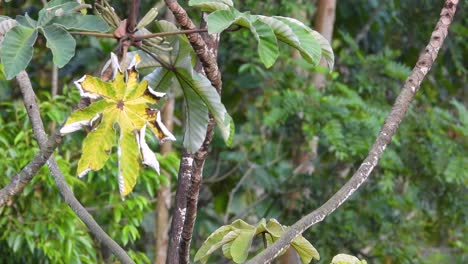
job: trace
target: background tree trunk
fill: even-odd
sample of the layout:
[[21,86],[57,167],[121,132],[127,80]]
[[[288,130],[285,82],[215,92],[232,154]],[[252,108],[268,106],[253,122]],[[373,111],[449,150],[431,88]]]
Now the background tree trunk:
[[[335,20],[336,0],[319,0],[315,17],[314,26],[315,24],[315,30],[322,34],[331,44],[332,40],[333,30]],[[325,75],[321,73],[316,73],[313,77],[313,82],[315,87],[319,89],[323,89],[325,85]],[[320,65],[326,67],[326,62],[322,59]]]
[[[169,236],[168,236],[170,227],[169,216],[169,210],[171,206],[171,186],[170,182],[166,185],[160,187],[157,192],[157,196],[156,221],[155,240],[156,238],[155,264],[165,264],[167,257],[167,250],[169,242]],[[162,121],[170,131],[173,131],[175,98],[169,93],[169,97],[162,111]],[[161,145],[160,153],[164,155],[172,151],[172,141],[166,141]],[[167,9],[164,19],[175,24],[175,19],[172,13]]]

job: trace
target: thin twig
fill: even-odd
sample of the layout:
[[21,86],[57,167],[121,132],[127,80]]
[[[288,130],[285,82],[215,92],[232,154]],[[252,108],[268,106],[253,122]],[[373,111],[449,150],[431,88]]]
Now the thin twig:
[[104,38],[112,38],[116,39],[117,37],[112,34],[106,33],[93,32],[79,31],[70,31],[72,32],[68,32],[72,35],[76,35],[91,36],[99,37]]
[[[133,39],[136,41],[153,38],[160,37],[170,36],[174,35],[189,34],[196,33],[207,32],[207,29],[193,29],[191,30],[182,30],[171,32],[161,32],[148,34],[139,36],[135,36]],[[104,38],[109,38],[118,39],[115,35],[107,33],[92,32],[80,31],[73,31],[68,33],[75,35],[92,36]]]
[[272,245],[255,257],[247,262],[247,264],[262,263],[269,263],[281,253],[285,247],[289,245],[291,241],[311,226],[322,221],[327,216],[333,212],[339,207],[354,193],[359,189],[368,178],[373,169],[377,164],[386,147],[391,141],[392,137],[397,130],[416,93],[419,89],[422,81],[434,62],[441,47],[448,33],[448,28],[451,23],[459,0],[447,0],[441,12],[439,20],[432,34],[428,45],[427,45],[423,54],[421,54],[412,72],[406,81],[399,96],[398,97],[377,138],[364,161],[348,182],[326,202],[321,206],[301,219],[292,226]]
[[[63,175],[55,159],[51,157],[48,162],[49,169],[62,196],[65,201],[83,222],[84,222],[96,239],[109,249],[121,262],[127,264],[127,263],[134,264],[133,260],[126,253],[114,240],[107,235],[99,225],[80,203],[75,196],[67,184]],[[34,92],[29,78],[26,72],[22,70],[16,77],[20,87],[23,97],[25,106],[27,110],[28,116],[32,124],[34,135],[42,151],[47,148],[47,137],[45,132]]]
[[135,41],[152,38],[159,37],[169,36],[173,35],[188,34],[196,33],[207,32],[207,29],[192,29],[190,30],[182,30],[171,32],[161,32],[143,35],[141,36],[135,36],[134,39]]

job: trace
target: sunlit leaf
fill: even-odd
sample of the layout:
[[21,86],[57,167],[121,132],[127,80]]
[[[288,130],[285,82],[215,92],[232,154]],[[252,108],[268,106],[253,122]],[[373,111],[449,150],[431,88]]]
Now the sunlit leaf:
[[117,137],[115,128],[119,131],[118,143],[119,173],[118,177],[120,194],[124,197],[132,191],[139,173],[139,160],[159,173],[159,164],[154,153],[148,146],[145,139],[145,132],[148,127],[160,141],[175,140],[173,136],[162,123],[159,110],[152,108],[164,95],[150,88],[147,81],[139,82],[136,67],[139,61],[139,56],[135,57],[124,75],[119,68],[116,57],[112,54],[115,68],[120,70],[115,72],[114,80],[110,82],[104,82],[98,78],[86,75],[75,83],[82,97],[100,99],[86,108],[76,111],[69,117],[61,130],[62,134],[70,133],[85,127],[90,127],[92,130],[83,142],[82,155],[78,164],[77,174],[81,177],[91,170],[95,171],[101,169],[108,159],[112,148],[115,144]]

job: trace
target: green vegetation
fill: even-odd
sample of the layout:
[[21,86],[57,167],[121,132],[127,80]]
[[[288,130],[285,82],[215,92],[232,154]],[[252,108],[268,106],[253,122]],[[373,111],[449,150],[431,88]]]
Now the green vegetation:
[[[53,154],[74,194],[113,240],[122,246],[136,263],[152,263],[155,257],[155,212],[158,188],[171,182],[174,195],[183,147],[194,152],[203,144],[211,112],[217,126],[205,167],[189,259],[210,263],[234,262],[242,263],[276,241],[284,228],[320,206],[346,182],[365,157],[394,101],[434,28],[442,3],[434,0],[415,3],[403,1],[338,1],[331,49],[323,37],[313,30],[314,1],[216,1],[192,0],[184,5],[192,17],[199,17],[199,8],[212,12],[207,18],[209,33],[232,29],[221,34],[218,61],[224,87],[220,97],[208,78],[194,70],[197,56],[184,35],[168,36],[156,44],[142,40],[143,47],[151,46],[157,60],[134,47],[127,54],[128,62],[137,53],[141,58],[139,80],[158,92],[166,92],[176,98],[173,152],[161,156],[158,138],[148,133],[146,143],[159,162],[160,173],[141,167],[135,185],[120,191],[127,196],[123,202],[119,192],[117,142],[118,132],[106,147],[98,137],[91,145],[101,149],[106,159],[81,179],[76,176],[84,170],[80,163],[92,132],[82,131],[67,135]],[[443,48],[392,142],[366,184],[334,213],[302,234],[291,246],[299,250],[303,263],[463,263],[468,262],[468,211],[468,154],[467,66],[468,10],[461,4]],[[97,16],[76,2],[54,0],[44,7],[41,1],[1,2],[0,33],[6,32],[0,51],[0,172],[0,190],[39,152],[19,88],[11,78],[24,69],[28,72],[37,96],[46,132],[50,134],[70,118],[81,97],[73,82],[85,74],[97,76],[118,43],[114,39],[71,35],[72,31],[114,32],[115,26]],[[118,260],[90,234],[86,226],[62,199],[48,169],[45,165],[22,192],[0,209],[0,257],[11,263],[112,263]],[[162,20],[167,9],[161,8],[156,23],[149,23],[144,32],[172,32],[178,30],[173,24]],[[111,1],[118,15],[126,17],[132,1]],[[312,81],[316,72],[326,76],[325,88],[317,90]],[[141,1],[140,18],[155,5],[154,1]],[[58,94],[53,89],[52,71],[58,67]],[[148,102],[161,110],[166,100]],[[333,71],[317,65],[321,57]],[[356,38],[371,21],[362,38]],[[144,157],[134,153],[133,162]],[[157,135],[161,126],[154,126]]]

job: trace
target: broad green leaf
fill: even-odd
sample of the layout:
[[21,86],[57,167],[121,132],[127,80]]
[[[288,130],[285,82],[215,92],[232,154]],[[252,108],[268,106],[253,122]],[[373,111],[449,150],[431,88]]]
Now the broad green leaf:
[[17,15],[16,17],[16,21],[21,25],[28,27],[36,28],[37,26],[37,21],[36,21],[30,17],[29,16],[27,12],[25,15],[26,16]]
[[230,254],[232,257],[233,261],[237,263],[241,263],[245,262],[248,256],[248,253],[252,243],[253,238],[255,234],[256,229],[252,225],[252,229],[245,229],[241,230],[239,234],[235,240],[232,243],[230,247]]
[[261,60],[266,68],[270,68],[275,62],[279,55],[279,53],[276,36],[271,28],[266,24],[259,20],[255,20],[257,21],[252,22],[251,31],[254,35],[258,42],[258,52]]
[[315,35],[310,32],[314,32],[312,30],[299,21],[288,17],[274,16],[276,17],[272,17],[288,25],[292,29],[294,33],[297,37],[299,41],[303,51],[300,51],[302,56],[310,63],[317,66],[320,61],[322,53],[322,49],[319,42],[316,40]]
[[2,43],[0,54],[1,61],[4,67],[4,72],[7,80],[11,79],[18,74],[18,73],[26,68],[32,58],[33,52],[32,46],[33,46],[36,40],[37,36],[37,31],[33,28],[17,25],[7,32]]
[[210,34],[219,33],[223,31],[229,27],[236,22],[240,17],[241,13],[235,9],[231,8],[230,9],[222,10],[218,10],[208,15],[206,19],[207,20],[208,28],[208,33]]
[[207,126],[209,121],[208,114],[208,109],[203,101],[197,94],[194,90],[190,88],[190,83],[183,82],[182,80],[181,85],[184,94],[185,102],[185,129],[183,146],[193,153],[197,151],[201,146],[205,138],[207,130]]
[[189,6],[194,6],[199,8],[203,11],[208,12],[212,12],[216,10],[224,9],[228,9],[228,8],[233,6],[233,4],[232,0],[190,0],[189,2]]
[[75,8],[80,4],[75,1],[50,1],[44,8],[39,11],[37,25],[42,27],[48,25],[54,18],[70,14],[75,13],[74,7]]
[[339,254],[335,256],[334,256],[332,260],[331,264],[361,264],[362,262],[356,257],[351,255],[343,254]]
[[86,15],[75,14],[71,15],[67,15],[56,17],[52,19],[51,23],[59,24],[60,25],[67,29],[72,29],[77,30],[88,31],[107,32],[109,29],[109,27],[103,19],[97,16],[93,15]]
[[305,25],[301,22],[295,19],[287,17],[276,16],[272,17],[283,22],[290,26],[293,31],[297,36],[304,51],[301,51],[301,55],[309,62],[316,65],[320,62],[321,55],[326,61],[329,69],[332,70],[334,65],[334,55],[331,47],[328,41],[319,33],[311,29]]
[[51,49],[53,56],[53,60],[55,65],[56,65],[60,68],[67,64],[75,54],[75,49],[76,43],[74,39],[67,31],[60,27],[56,25],[49,25],[41,29],[47,40],[46,46]]
[[222,246],[222,251],[224,256],[229,259],[232,259],[232,256],[230,251],[232,243],[232,242],[228,243],[227,243]]
[[296,251],[300,257],[302,262],[302,263],[306,264],[310,263],[313,259],[320,260],[320,256],[318,252],[309,241],[307,241],[302,235],[297,237],[292,241],[291,245]]
[[[193,61],[194,53],[189,43],[185,37],[175,36],[167,40],[172,43],[173,49],[167,55],[167,59],[163,59],[174,69],[161,68],[157,68],[145,78],[153,85],[160,87],[164,90],[173,85],[177,85],[181,88],[184,94],[185,104],[185,126],[184,145],[189,151],[194,152],[200,148],[206,135],[208,120],[208,112],[210,111],[213,115],[227,144],[231,144],[234,131],[234,126],[231,118],[228,114],[216,90],[207,78],[200,74],[193,71]],[[172,23],[159,21],[158,24],[159,29],[164,32],[168,32],[177,30]],[[171,81],[176,80],[175,84]],[[159,56],[157,53],[153,56]]]
[[78,164],[77,174],[81,177],[91,170],[100,170],[104,165],[116,140],[116,127],[119,131],[118,146],[119,170],[118,180],[120,193],[123,197],[129,194],[136,183],[139,171],[139,160],[159,173],[159,164],[154,153],[149,148],[145,140],[145,133],[147,126],[161,142],[167,140],[176,140],[162,123],[159,111],[150,107],[158,102],[164,95],[155,91],[149,87],[147,81],[139,82],[136,67],[139,61],[139,56],[135,57],[124,75],[118,67],[116,56],[112,54],[113,67],[120,70],[115,73],[113,82],[104,82],[98,78],[86,75],[75,83],[82,97],[100,99],[84,109],[76,111],[69,117],[60,132],[64,134],[73,132],[83,127],[92,127],[92,131],[88,135],[83,143],[82,155]]
[[200,98],[214,117],[216,122],[227,145],[231,145],[234,131],[234,127],[232,119],[227,112],[224,106],[221,102],[221,99],[215,88],[213,87],[208,79],[202,75],[191,70],[187,70],[186,68],[177,68],[175,74],[185,94],[190,88],[194,93],[190,93],[186,95],[186,99],[191,100],[196,96]]
[[169,88],[175,84],[174,79],[175,76],[173,72],[165,68],[161,67],[159,67],[152,72],[146,76],[145,76],[143,80],[147,80],[150,86],[153,87],[158,87],[158,90],[165,92],[169,90]]
[[[221,227],[216,230],[208,237],[200,248],[197,252],[194,258],[195,263],[196,262],[205,258],[215,250],[221,246],[223,245],[220,245],[214,249],[213,245],[218,245],[219,242],[223,240],[224,237],[233,230],[231,226],[230,225],[226,225]],[[235,237],[231,239],[233,240]]]

